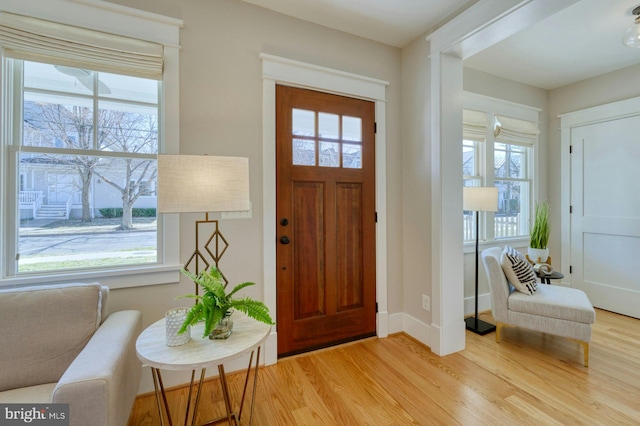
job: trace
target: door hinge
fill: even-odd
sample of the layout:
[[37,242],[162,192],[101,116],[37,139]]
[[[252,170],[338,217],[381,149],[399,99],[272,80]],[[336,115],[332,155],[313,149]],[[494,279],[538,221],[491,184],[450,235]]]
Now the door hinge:
[[570,209],[569,213],[572,214],[573,212],[573,207],[574,206],[570,205],[570,208],[569,211]]
[[572,266],[569,266],[569,273],[572,274]]
[[375,212],[375,223],[379,222],[378,221],[378,214],[379,213]]
[[377,133],[377,122],[374,122],[374,134]]
[[569,149],[570,154],[572,154],[572,144],[571,146],[570,144]]
[[375,311],[376,313],[380,312],[378,310],[378,302],[376,302],[375,307]]

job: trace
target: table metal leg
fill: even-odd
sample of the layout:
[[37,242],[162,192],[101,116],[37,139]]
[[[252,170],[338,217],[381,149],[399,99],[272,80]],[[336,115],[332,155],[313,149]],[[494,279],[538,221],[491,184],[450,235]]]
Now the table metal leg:
[[253,413],[254,411],[255,399],[257,388],[257,382],[259,366],[260,354],[260,348],[259,346],[257,350],[256,365],[254,373],[254,380],[252,398],[251,403],[250,414],[250,418],[249,425],[252,425]]
[[[218,367],[219,373],[219,378],[222,390],[227,416],[228,424],[231,425],[232,418],[236,419],[232,410],[230,396],[228,385],[224,368],[224,367],[221,363]],[[237,425],[237,421],[233,422]]]
[[[252,351],[246,373],[241,400],[237,413],[233,411],[232,406],[231,396],[225,370],[223,365],[218,365],[220,383],[225,405],[226,415],[210,421],[203,426],[213,425],[225,421],[230,425],[233,424],[237,425],[241,423],[241,418],[247,391],[255,351]],[[260,353],[260,347],[258,347],[254,371],[253,386],[251,398],[250,417],[249,425],[252,425],[254,407],[255,405],[255,398],[257,387],[257,380],[259,367]]]
[[[164,408],[169,426],[173,426],[168,404],[165,390],[161,376],[160,370],[152,367],[152,374],[156,395],[156,399],[160,421],[161,425],[164,426],[164,417],[162,407],[162,401],[164,404]],[[162,396],[162,400],[161,402],[160,396]]]
[[[196,400],[194,406],[192,418],[192,426],[195,426],[200,400],[202,393],[202,389],[204,381],[206,369],[202,368],[201,375],[196,394]],[[187,425],[188,408],[185,417],[185,426]],[[191,388],[190,393],[191,395]]]

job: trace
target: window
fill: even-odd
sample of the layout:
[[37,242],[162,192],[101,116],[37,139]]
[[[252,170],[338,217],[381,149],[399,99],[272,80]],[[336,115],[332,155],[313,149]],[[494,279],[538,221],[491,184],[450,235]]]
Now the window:
[[[498,188],[498,208],[496,212],[480,212],[480,239],[487,241],[514,238],[528,238],[533,192],[533,151],[538,135],[538,123],[493,113],[492,108],[487,107],[484,111],[465,109],[463,113],[463,173],[465,186],[494,186]],[[475,241],[475,212],[464,211],[464,241]]]
[[[143,193],[140,183],[155,179],[158,148],[158,81],[59,65],[7,59],[7,67],[13,69],[14,113],[23,120],[22,138],[16,138],[20,153],[15,157],[20,175],[33,175],[33,196],[31,203],[20,203],[19,228],[16,273],[43,272],[157,262],[156,214],[136,217],[137,201]],[[129,230],[127,237],[115,235],[116,230]],[[155,200],[146,202],[145,207],[155,210]],[[20,192],[17,198],[25,199]]]
[[362,169],[362,118],[299,109],[293,108],[292,113],[292,133],[295,137],[293,141],[292,152],[294,165],[309,166],[316,166],[316,146],[318,153],[318,163],[320,167],[336,167]]
[[[48,282],[65,282],[72,273],[74,278],[101,277],[102,283],[119,282],[115,287],[175,282],[177,273],[164,274],[178,269],[176,250],[163,248],[163,238],[174,233],[177,225],[171,219],[166,224],[156,216],[156,184],[157,154],[167,148],[163,142],[166,129],[175,136],[173,126],[164,127],[159,119],[165,115],[175,116],[176,110],[164,111],[163,103],[163,57],[168,53],[171,60],[177,61],[173,48],[136,39],[57,24],[0,11],[0,35],[2,87],[2,105],[11,113],[2,115],[1,165],[3,204],[0,208],[2,234],[7,236],[0,250],[1,284],[40,282],[45,275]],[[169,73],[168,85],[177,84],[177,75]],[[140,279],[140,274],[148,274],[149,280]]]

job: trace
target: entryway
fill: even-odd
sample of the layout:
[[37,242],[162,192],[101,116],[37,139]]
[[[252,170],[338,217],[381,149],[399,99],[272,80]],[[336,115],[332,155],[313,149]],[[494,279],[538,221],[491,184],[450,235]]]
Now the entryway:
[[374,102],[303,89],[278,85],[276,89],[276,236],[277,321],[278,327],[278,356],[284,356],[376,334],[376,321],[375,106]]

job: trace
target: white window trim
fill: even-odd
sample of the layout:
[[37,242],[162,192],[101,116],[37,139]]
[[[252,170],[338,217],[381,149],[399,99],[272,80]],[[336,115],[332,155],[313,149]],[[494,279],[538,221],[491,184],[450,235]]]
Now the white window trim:
[[[164,48],[164,67],[162,89],[163,109],[160,113],[160,121],[162,139],[159,143],[165,153],[179,153],[179,32],[182,25],[181,20],[150,13],[98,0],[32,0],[28,2],[21,0],[5,0],[2,7],[4,11],[125,36],[163,44]],[[0,278],[0,288],[13,286],[46,284],[95,280],[114,289],[161,284],[178,283],[180,278],[179,244],[163,244],[162,250],[158,252],[158,257],[163,263],[155,265],[53,274],[33,275]],[[164,215],[159,221],[158,234],[161,241],[179,241],[179,214]],[[6,203],[2,202],[0,208],[0,224],[15,223],[15,209],[6,207]],[[15,241],[4,240],[0,249],[0,271],[6,271],[6,262],[13,262],[8,257],[7,244],[15,244]],[[6,167],[10,162],[4,156],[7,149],[0,150],[0,163],[4,171],[11,173]],[[0,200],[6,200],[7,194],[0,189]],[[0,135],[3,145],[6,141],[7,133]],[[12,119],[4,107],[5,119]],[[5,78],[5,70],[1,69],[0,77]]]
[[[539,108],[478,94],[471,92],[463,91],[463,108],[484,112],[491,118],[497,115],[502,115],[523,120],[539,123],[539,115],[542,110]],[[532,146],[530,164],[532,174],[531,183],[532,202],[539,198],[539,185],[537,177],[539,173],[539,141]],[[489,247],[504,243],[512,245],[528,245],[529,237],[504,238],[497,240],[488,232],[486,236],[492,238],[480,241],[479,246]],[[493,186],[495,180],[493,174],[489,179],[486,168],[493,163],[493,158],[487,158],[487,161],[480,164],[480,173],[485,186]],[[489,151],[487,147],[495,142],[493,134],[492,122],[490,122],[487,139],[482,143],[486,144],[484,149]],[[471,253],[475,251],[475,241],[465,241],[464,246],[464,253]],[[487,229],[487,218],[485,213],[482,225]]]

